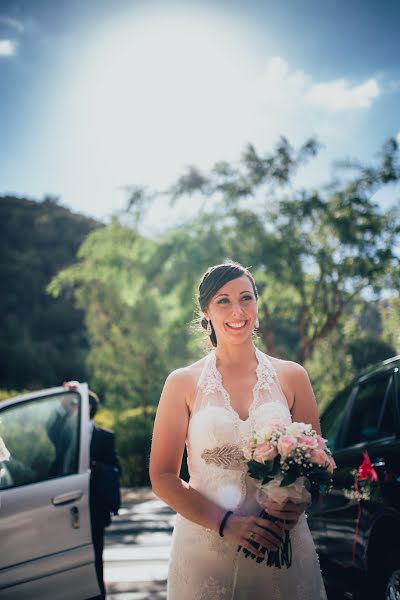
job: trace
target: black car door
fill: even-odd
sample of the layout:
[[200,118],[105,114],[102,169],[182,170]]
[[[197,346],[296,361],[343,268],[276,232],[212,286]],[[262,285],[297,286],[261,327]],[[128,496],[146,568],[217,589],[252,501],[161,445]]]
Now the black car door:
[[[320,517],[323,521],[325,530],[324,549],[329,555],[330,560],[337,563],[342,567],[364,567],[363,535],[359,532],[364,526],[365,506],[373,507],[381,502],[379,481],[374,479],[372,469],[379,469],[383,451],[382,434],[385,438],[387,432],[383,433],[382,426],[388,399],[393,388],[393,371],[389,370],[360,380],[351,392],[347,413],[343,418],[341,430],[338,435],[336,447],[333,452],[337,467],[334,473],[332,490],[321,499],[322,508]],[[365,479],[358,477],[358,471],[363,464]]]
[[[341,485],[341,481],[343,473],[340,467],[334,472],[334,478],[335,482],[333,488],[329,494],[321,494],[317,502],[307,511],[309,523],[316,546],[321,558],[330,554],[330,543],[327,539],[327,521],[331,514],[335,515],[337,511],[342,510],[344,499],[342,494],[337,492]],[[348,408],[351,402],[354,391],[351,387],[340,392],[330,404],[324,412],[321,418],[321,427],[323,436],[327,439],[328,446],[332,451],[336,461],[340,460],[341,445],[343,436],[343,432],[349,415]]]

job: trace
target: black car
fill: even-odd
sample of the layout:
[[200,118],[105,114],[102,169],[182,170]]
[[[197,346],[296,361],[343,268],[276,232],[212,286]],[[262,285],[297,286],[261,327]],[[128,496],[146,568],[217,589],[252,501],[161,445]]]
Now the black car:
[[330,600],[346,597],[343,592],[353,593],[353,599],[374,600],[400,600],[400,355],[376,365],[361,375],[332,401],[321,416],[322,435],[327,439],[337,465],[333,478],[333,488],[327,493],[321,495],[308,512],[308,521],[318,552],[322,571]]

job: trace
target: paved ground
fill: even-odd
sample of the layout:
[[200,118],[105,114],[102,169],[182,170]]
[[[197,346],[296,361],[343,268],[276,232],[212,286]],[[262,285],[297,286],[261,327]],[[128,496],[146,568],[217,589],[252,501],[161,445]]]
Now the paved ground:
[[106,584],[108,600],[158,600],[166,598],[166,587],[167,567],[174,517],[173,511],[155,497],[147,487],[133,491],[125,491],[123,495],[123,506],[118,517],[114,517],[112,525],[107,530],[104,554],[104,576]]

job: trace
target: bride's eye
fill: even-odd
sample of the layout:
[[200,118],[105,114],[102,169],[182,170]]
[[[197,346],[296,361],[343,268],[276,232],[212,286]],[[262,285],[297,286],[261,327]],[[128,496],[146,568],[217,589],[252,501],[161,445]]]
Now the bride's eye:
[[250,295],[246,295],[242,297],[242,299],[247,300],[252,300],[253,298],[254,297]]
[[216,304],[225,304],[229,302],[228,298],[222,298],[216,302],[218,303]]

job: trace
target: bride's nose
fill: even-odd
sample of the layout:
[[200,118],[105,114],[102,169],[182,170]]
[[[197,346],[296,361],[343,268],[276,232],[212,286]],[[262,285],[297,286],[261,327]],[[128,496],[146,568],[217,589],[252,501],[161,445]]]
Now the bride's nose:
[[242,316],[244,313],[243,308],[240,302],[236,302],[238,303],[233,303],[232,308],[232,316]]

